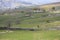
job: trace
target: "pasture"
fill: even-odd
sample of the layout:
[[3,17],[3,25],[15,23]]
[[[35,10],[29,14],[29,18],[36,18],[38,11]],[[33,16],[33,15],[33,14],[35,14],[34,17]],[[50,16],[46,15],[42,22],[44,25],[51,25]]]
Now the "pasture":
[[1,34],[0,32],[0,40],[60,40],[60,31],[19,31],[7,32],[3,30],[4,31],[0,31],[1,32],[5,32],[7,33],[3,33]]

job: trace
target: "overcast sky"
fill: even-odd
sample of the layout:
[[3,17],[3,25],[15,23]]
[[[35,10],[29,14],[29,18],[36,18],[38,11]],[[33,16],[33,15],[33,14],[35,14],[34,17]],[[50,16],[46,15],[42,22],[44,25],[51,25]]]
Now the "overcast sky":
[[[42,5],[42,4],[52,3],[52,2],[60,2],[60,0],[2,0],[4,2],[2,6],[5,6],[5,7],[11,7],[14,8],[14,7],[17,7],[20,6],[22,4],[22,5]],[[1,0],[0,0],[0,7],[2,3],[1,3]],[[23,4],[22,3],[23,3]]]
[[11,1],[20,2],[28,2],[34,4],[44,4],[54,2],[59,2],[60,0],[3,0],[7,2],[9,1],[13,2]]
[[22,1],[29,2],[35,4],[40,4],[38,5],[43,4],[54,2],[59,2],[60,0],[19,0]]

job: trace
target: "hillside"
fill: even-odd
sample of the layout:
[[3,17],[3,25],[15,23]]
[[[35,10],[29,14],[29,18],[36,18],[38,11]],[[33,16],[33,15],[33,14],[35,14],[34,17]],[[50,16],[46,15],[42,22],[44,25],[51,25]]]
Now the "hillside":
[[[18,7],[20,8],[10,9],[5,11],[4,14],[6,15],[0,15],[0,26],[5,27],[3,26],[7,26],[9,21],[11,21],[11,27],[25,27],[29,28],[27,27],[31,28],[36,27],[38,25],[40,25],[40,27],[44,27],[43,28],[47,26],[48,27],[55,27],[60,26],[59,23],[60,25],[60,13],[56,13],[44,12],[37,12],[37,13],[32,11],[33,8],[36,8],[34,7]],[[48,6],[49,8],[51,7],[49,6]],[[47,4],[46,3],[46,5],[47,5]],[[51,4],[50,3],[50,5],[51,5]],[[40,7],[41,7],[41,6],[40,5]],[[31,11],[33,12],[30,12]],[[10,14],[12,15],[9,15]],[[55,24],[56,24],[56,25],[55,26]]]
[[43,8],[47,10],[51,10],[52,7],[55,7],[56,10],[60,10],[60,2],[54,2],[56,3],[52,3],[41,5],[38,7]]

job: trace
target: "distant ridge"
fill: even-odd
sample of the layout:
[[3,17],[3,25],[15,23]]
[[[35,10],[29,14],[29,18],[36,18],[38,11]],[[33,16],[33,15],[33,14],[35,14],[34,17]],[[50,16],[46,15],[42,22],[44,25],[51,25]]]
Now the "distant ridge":
[[55,5],[60,4],[60,2],[53,2],[55,3],[50,3],[41,5],[39,6],[50,5]]

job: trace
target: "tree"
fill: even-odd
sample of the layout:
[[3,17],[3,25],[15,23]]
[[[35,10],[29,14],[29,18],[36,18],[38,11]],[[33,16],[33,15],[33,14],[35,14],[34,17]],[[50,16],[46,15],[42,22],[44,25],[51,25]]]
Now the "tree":
[[16,22],[16,24],[20,24],[20,20],[17,19]]
[[39,25],[37,25],[37,28],[39,28]]
[[48,23],[50,23],[50,20],[45,21]]
[[7,29],[9,32],[11,25],[11,21],[8,21],[7,24]]
[[52,10],[55,11],[55,7],[52,7]]

